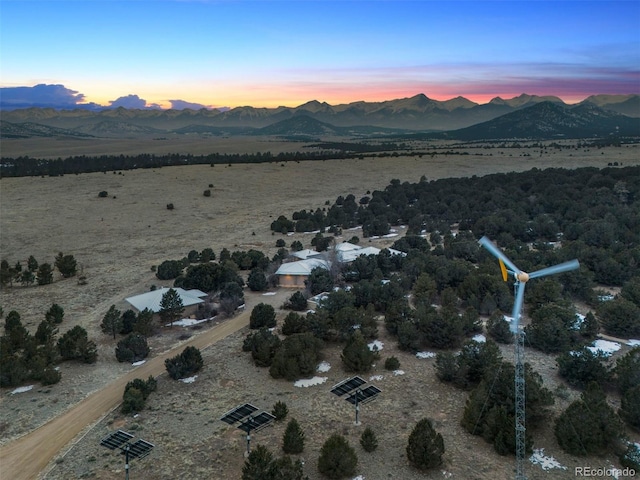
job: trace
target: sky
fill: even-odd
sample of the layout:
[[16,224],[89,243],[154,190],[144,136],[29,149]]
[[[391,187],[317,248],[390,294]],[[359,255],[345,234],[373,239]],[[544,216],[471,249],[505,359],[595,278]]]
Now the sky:
[[593,94],[640,94],[640,1],[480,1],[324,0],[320,1],[164,0],[1,0],[0,5],[0,103],[5,105],[102,106],[181,108],[252,106],[256,107],[297,106],[313,99],[333,105],[358,101],[380,101],[409,97],[422,93],[437,101],[461,96],[482,104],[495,97],[510,98],[523,94],[552,95],[574,104]]

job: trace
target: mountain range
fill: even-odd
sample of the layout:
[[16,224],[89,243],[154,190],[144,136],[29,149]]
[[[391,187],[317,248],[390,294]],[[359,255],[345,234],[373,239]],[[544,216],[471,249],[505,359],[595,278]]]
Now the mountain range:
[[268,108],[238,107],[226,111],[208,110],[107,109],[100,111],[80,110],[57,110],[50,108],[29,108],[0,112],[1,123],[0,132],[3,138],[25,138],[34,136],[133,137],[164,135],[266,135],[319,137],[324,136],[363,136],[396,134],[414,132],[447,132],[447,138],[550,138],[557,136],[603,135],[615,132],[627,135],[640,135],[640,95],[594,95],[575,105],[567,105],[559,97],[549,96],[521,95],[507,100],[497,97],[485,104],[478,104],[462,97],[444,101],[433,100],[422,94],[413,97],[380,102],[357,102],[333,106],[323,102],[311,101],[294,108],[286,107]]

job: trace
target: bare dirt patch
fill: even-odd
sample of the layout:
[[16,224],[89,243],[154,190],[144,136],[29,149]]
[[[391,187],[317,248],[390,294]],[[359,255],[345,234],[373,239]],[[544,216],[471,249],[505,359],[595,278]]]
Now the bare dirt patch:
[[[517,150],[483,152],[484,156],[458,155],[293,163],[280,164],[195,166],[38,178],[3,178],[0,182],[0,251],[3,258],[24,263],[30,254],[40,262],[51,262],[59,251],[75,256],[87,278],[87,285],[78,285],[76,279],[60,280],[49,286],[5,289],[0,294],[3,311],[17,310],[32,333],[52,303],[58,303],[66,310],[61,332],[81,324],[100,345],[97,365],[62,364],[63,381],[52,387],[35,386],[31,392],[12,396],[6,388],[0,392],[2,443],[30,431],[130,369],[114,360],[114,342],[99,331],[99,321],[112,303],[121,310],[129,308],[123,298],[163,284],[150,270],[164,260],[182,258],[192,249],[259,249],[273,255],[277,238],[300,239],[308,247],[311,235],[297,234],[293,237],[272,235],[268,225],[276,216],[304,208],[317,208],[343,194],[364,195],[367,190],[382,189],[393,178],[416,183],[422,174],[431,179],[553,167],[605,166],[613,161],[628,165],[640,162],[636,146],[577,153],[558,152],[538,158],[520,156]],[[193,385],[175,384],[162,376],[158,393],[151,398],[151,409],[138,420],[111,417],[89,433],[53,471],[50,478],[112,478],[121,466],[120,457],[97,448],[93,455],[88,453],[102,434],[124,421],[124,425],[159,446],[153,457],[135,465],[137,478],[237,478],[243,461],[244,438],[218,421],[220,413],[251,396],[259,406],[270,409],[277,399],[284,399],[308,433],[306,473],[316,479],[315,461],[320,445],[332,430],[347,434],[355,446],[360,431],[353,426],[348,403],[331,399],[324,386],[301,390],[282,382],[268,381],[268,372],[251,366],[249,358],[238,350],[241,336],[235,336],[206,351],[206,369]],[[422,415],[434,418],[447,443],[447,461],[443,468],[461,478],[510,478],[513,459],[497,457],[484,442],[461,431],[458,423],[466,395],[435,382],[429,360],[415,361],[398,352],[407,374],[396,378],[386,374],[380,385],[384,393],[380,400],[363,408],[362,421],[377,430],[385,448],[370,456],[358,450],[366,480],[381,478],[418,478],[405,466],[404,447],[411,428]],[[337,350],[326,354],[332,366],[327,386],[343,378]],[[258,433],[258,440],[279,446],[283,425]],[[167,342],[165,337],[152,340],[158,352]],[[544,473],[544,478],[567,478],[567,471],[556,475]],[[211,197],[202,196],[210,183],[214,184]],[[393,342],[387,341],[385,354],[393,351]],[[109,191],[108,198],[97,197],[101,190]],[[176,209],[168,211],[165,204],[173,203]],[[189,443],[187,457],[182,441]],[[557,448],[551,454],[561,457]]]

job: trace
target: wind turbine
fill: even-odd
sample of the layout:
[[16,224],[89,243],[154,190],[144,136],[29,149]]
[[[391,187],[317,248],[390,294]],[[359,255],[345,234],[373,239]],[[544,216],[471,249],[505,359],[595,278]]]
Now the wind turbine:
[[515,428],[516,450],[516,480],[526,480],[524,468],[526,448],[525,427],[525,382],[524,359],[524,332],[520,324],[520,319],[524,298],[525,285],[528,280],[569,271],[579,268],[578,260],[573,260],[549,267],[530,273],[525,272],[516,267],[511,261],[497,246],[485,236],[478,240],[480,244],[499,260],[503,278],[506,282],[508,274],[513,275],[515,282],[515,297],[512,315],[511,331],[515,338]]

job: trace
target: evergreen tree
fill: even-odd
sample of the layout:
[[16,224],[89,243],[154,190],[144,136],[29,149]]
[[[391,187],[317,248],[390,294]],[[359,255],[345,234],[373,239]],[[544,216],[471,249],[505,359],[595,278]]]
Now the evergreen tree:
[[442,465],[442,456],[445,450],[442,436],[434,429],[430,420],[426,418],[421,420],[417,423],[409,437],[408,444],[406,448],[407,458],[411,464],[420,470],[428,470]]
[[371,368],[373,364],[379,357],[378,353],[369,349],[368,344],[359,331],[355,331],[351,336],[342,352],[341,358],[346,371],[359,373],[368,372]]
[[638,384],[626,390],[621,399],[621,405],[619,413],[622,418],[632,427],[638,431],[640,431],[640,384]]
[[58,324],[62,323],[64,316],[64,312],[63,308],[59,305],[54,303],[45,314],[45,319],[52,323]]
[[295,418],[292,418],[288,423],[283,438],[283,444],[282,448],[285,453],[290,454],[300,454],[304,449],[305,435],[299,424]]
[[378,441],[374,432],[370,427],[366,427],[361,435],[360,439],[360,443],[362,447],[365,451],[370,453],[376,450],[378,446]]
[[88,339],[88,335],[85,329],[79,326],[75,326],[64,334],[58,341],[57,345],[60,355],[64,359],[77,359],[87,363],[95,363],[97,360],[97,348],[96,344]]
[[276,420],[277,421],[283,420],[288,414],[288,408],[285,402],[279,401],[277,401],[274,405],[272,412],[272,413]]
[[247,280],[247,285],[251,291],[264,291],[268,288],[268,283],[265,275],[262,269],[257,268],[253,268],[250,273]]
[[111,305],[108,311],[104,316],[100,326],[104,333],[113,335],[113,339],[116,340],[116,334],[121,331],[122,325],[121,312],[116,309],[115,305]]
[[617,387],[620,393],[624,395],[626,391],[635,386],[640,384],[640,347],[635,347],[624,355],[616,360],[616,365],[613,371],[615,375]]
[[610,375],[610,373],[605,363],[608,357],[601,352],[594,352],[585,346],[580,349],[564,353],[557,357],[558,371],[559,375],[566,380],[570,384],[582,388],[591,382],[594,381],[600,384],[605,383]]
[[271,328],[276,326],[276,317],[274,308],[270,304],[260,303],[253,308],[250,317],[250,323],[249,325],[251,329]]
[[148,337],[153,333],[153,312],[147,308],[138,313],[136,321],[134,327],[134,332],[142,335]]
[[273,459],[273,455],[264,445],[258,445],[250,452],[242,469],[242,480],[276,480],[275,473],[272,465]]
[[38,268],[38,263],[34,256],[30,255],[28,258],[27,263],[27,267],[29,271],[34,273],[37,272]]
[[184,311],[183,303],[181,297],[175,289],[171,288],[162,295],[159,314],[163,324],[169,323],[172,328],[173,322],[181,318]]
[[188,377],[201,370],[204,364],[200,351],[195,347],[188,345],[183,352],[169,359],[165,359],[165,366],[168,373],[171,378],[176,380]]
[[129,362],[131,363],[140,361],[147,357],[150,351],[145,337],[139,334],[131,334],[119,342],[116,347],[115,352],[116,357],[119,362]]
[[64,278],[69,278],[75,275],[77,270],[77,263],[73,255],[65,255],[61,252],[55,257],[55,267],[57,268]]
[[513,331],[511,332],[509,324],[505,319],[503,314],[497,309],[490,317],[487,323],[487,334],[498,343],[507,344],[513,343],[514,339]]
[[43,263],[39,265],[37,273],[37,279],[38,285],[44,285],[49,284],[53,282],[53,269],[49,263]]
[[570,454],[582,456],[589,455],[602,455],[611,451],[621,434],[621,422],[612,408],[608,405],[606,396],[597,383],[591,382],[578,400],[574,401],[558,418],[555,425],[555,435],[561,448]]
[[334,434],[326,440],[322,447],[318,461],[318,470],[321,474],[330,479],[338,479],[355,475],[358,459],[355,451],[344,437],[338,434]]

